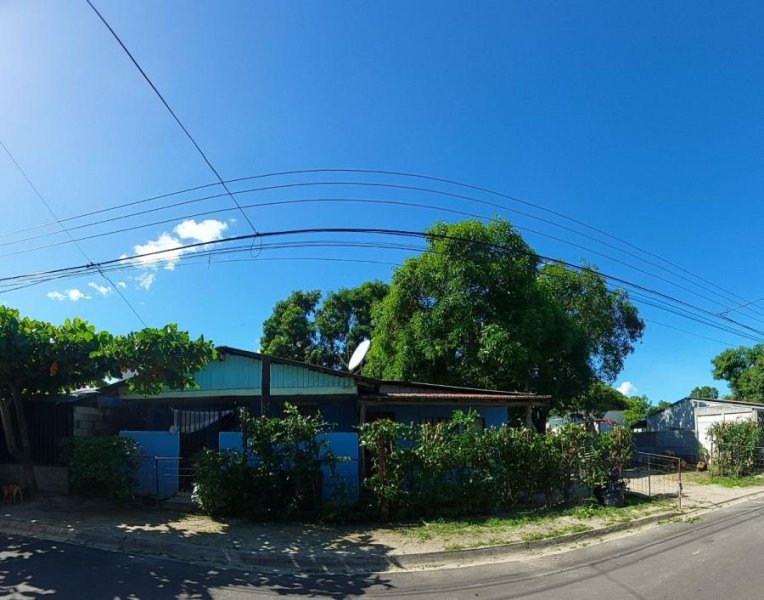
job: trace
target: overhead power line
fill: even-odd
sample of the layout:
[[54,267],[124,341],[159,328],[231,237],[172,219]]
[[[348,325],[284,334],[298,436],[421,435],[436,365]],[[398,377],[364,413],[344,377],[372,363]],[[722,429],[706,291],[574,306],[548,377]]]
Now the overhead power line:
[[[69,231],[60,221],[51,206],[31,180],[25,171],[18,162],[2,140],[0,140],[0,145],[6,153],[26,182],[47,210],[56,221],[85,259],[87,261],[92,264],[92,261],[79,243],[74,238]],[[96,266],[96,268],[100,274],[111,286],[118,294],[134,315],[143,326],[147,327],[146,323],[136,309],[119,288],[100,267]]]
[[[388,183],[348,181],[314,182],[304,182],[270,186],[237,191],[204,196],[114,218],[116,220],[139,214],[144,214],[231,195],[307,186],[346,185],[373,186],[440,194],[444,196],[476,202],[504,210],[546,223],[581,236],[637,259],[700,288],[713,293],[737,305],[736,309],[744,308],[761,315],[764,310],[736,294],[654,253],[639,247],[619,237],[565,214],[526,200],[487,188],[453,180],[413,173],[370,169],[324,168],[285,171],[255,175],[228,180],[227,184],[284,176],[315,174],[364,174],[401,177],[441,183],[484,193],[532,207],[567,220],[636,250],[644,255],[655,258],[665,264],[649,260],[635,253],[576,229],[500,204],[461,194],[415,186],[400,186]],[[219,185],[214,182],[122,204],[65,218],[64,221],[75,220],[141,204]],[[45,224],[8,233],[18,233],[45,226]],[[728,309],[732,308],[714,298],[714,302]],[[690,276],[677,273],[664,265],[668,265]]]
[[[48,278],[53,278],[75,272],[83,274],[95,269],[118,265],[135,265],[136,260],[146,261],[150,256],[161,260],[161,256],[170,253],[176,254],[180,251],[189,251],[194,249],[239,241],[311,234],[331,234],[335,235],[354,234],[393,236],[430,240],[439,239],[471,244],[518,253],[516,249],[504,247],[500,245],[455,236],[398,229],[370,228],[304,228],[298,229],[275,231],[235,236],[211,242],[198,242],[170,249],[161,250],[84,265],[55,269],[47,271],[0,278],[0,284],[11,282],[23,283],[25,279],[35,278],[39,283]],[[667,301],[677,306],[671,312],[707,325],[759,341],[764,340],[764,331],[757,329],[729,318],[727,325],[713,322],[709,319],[718,319],[718,314],[667,294],[619,277],[600,272],[595,269],[544,256],[528,250],[519,254],[535,257],[548,263],[558,264],[569,270],[593,273],[611,282],[652,296],[660,301]],[[664,306],[657,303],[656,307],[666,310]],[[732,332],[729,328],[730,323],[736,327]],[[688,314],[689,310],[694,311],[695,316]],[[699,322],[698,316],[704,320]]]
[[[574,233],[643,261],[695,286],[707,289],[687,277],[673,273],[655,262],[643,259],[634,253],[623,250],[613,245],[550,220],[489,201],[462,194],[424,187],[375,182],[356,182],[332,181],[330,182],[305,182],[284,184],[254,188],[232,192],[237,195],[248,193],[317,186],[351,186],[370,187],[427,193],[470,202],[512,212],[559,228]],[[361,198],[326,198],[304,199],[279,200],[239,206],[239,208],[259,208],[271,206],[318,202],[351,202],[396,205],[431,209],[476,218],[488,219],[490,216],[430,204],[392,200],[377,200]],[[712,302],[723,308],[729,307],[717,296],[708,296],[691,289],[668,278],[578,243],[534,229],[514,224],[517,229],[570,245],[625,266],[636,271]],[[80,241],[109,236],[153,226],[171,223],[181,219],[195,218],[214,215],[230,209],[215,209],[132,226],[76,238]],[[130,216],[141,216],[172,208],[184,206],[226,195],[218,194],[185,200],[165,206],[157,207],[130,214]],[[13,255],[60,246],[69,242],[56,242],[48,244],[0,254],[0,257]],[[73,231],[123,220],[127,216],[123,215],[68,228]],[[48,237],[49,233],[1,243],[0,247]],[[753,317],[748,317],[759,322],[764,322]]]
[[163,96],[122,40],[106,19],[98,10],[90,0],[85,0],[101,21],[106,27],[137,69],[167,110],[209,168],[218,180],[220,184],[237,207],[243,217],[255,234],[257,231],[253,224],[236,199],[230,191],[226,183],[218,171],[211,162],[195,139]]

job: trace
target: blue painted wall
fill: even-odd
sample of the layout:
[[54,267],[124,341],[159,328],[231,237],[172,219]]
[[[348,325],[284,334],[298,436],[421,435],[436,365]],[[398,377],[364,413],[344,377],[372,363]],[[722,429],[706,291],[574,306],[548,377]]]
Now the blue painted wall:
[[[471,407],[467,406],[456,408],[449,406],[413,405],[386,405],[378,407],[371,407],[367,409],[367,418],[375,413],[394,412],[396,421],[408,424],[412,423],[419,424],[426,418],[450,418],[456,410],[469,411]],[[507,423],[507,407],[491,407],[479,406],[471,409],[485,419],[485,427],[499,427]]]
[[120,431],[119,436],[134,439],[141,447],[142,455],[139,461],[138,475],[135,490],[136,494],[161,498],[168,498],[177,495],[179,484],[179,434],[162,431]]
[[[333,432],[321,435],[319,439],[325,439],[333,452],[341,461],[337,464],[336,473],[336,478],[332,478],[328,467],[322,470],[323,479],[322,494],[324,498],[329,498],[342,487],[348,500],[352,501],[358,498],[359,490],[359,455],[358,434],[351,432]],[[219,447],[221,451],[230,450],[238,452],[242,452],[242,437],[240,432],[220,432],[219,437]]]

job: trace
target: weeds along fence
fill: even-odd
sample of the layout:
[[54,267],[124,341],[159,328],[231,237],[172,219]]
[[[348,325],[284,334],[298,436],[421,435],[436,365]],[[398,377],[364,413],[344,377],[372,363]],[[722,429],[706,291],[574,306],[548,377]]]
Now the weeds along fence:
[[682,508],[682,476],[683,462],[681,458],[658,454],[642,452],[635,452],[629,464],[624,470],[624,478],[627,492],[651,498],[675,500],[678,508]]
[[718,444],[713,447],[709,457],[709,469],[712,475],[725,477],[738,478],[760,475],[764,474],[764,447],[745,445],[734,445]]

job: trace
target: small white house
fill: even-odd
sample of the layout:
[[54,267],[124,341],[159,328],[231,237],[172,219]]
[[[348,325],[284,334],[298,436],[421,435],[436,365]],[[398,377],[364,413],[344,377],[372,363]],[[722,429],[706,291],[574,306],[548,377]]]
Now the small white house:
[[678,401],[661,411],[649,416],[645,419],[648,431],[653,432],[693,432],[697,444],[702,444],[707,450],[711,451],[711,445],[708,436],[708,430],[713,423],[723,422],[754,421],[764,424],[764,404],[729,400],[709,399],[698,399],[688,397]]

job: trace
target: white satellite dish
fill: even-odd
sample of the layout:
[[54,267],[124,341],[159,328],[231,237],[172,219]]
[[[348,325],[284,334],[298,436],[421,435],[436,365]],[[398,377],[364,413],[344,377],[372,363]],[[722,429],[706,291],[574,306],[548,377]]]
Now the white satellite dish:
[[352,372],[359,368],[363,361],[369,349],[371,341],[367,339],[359,343],[352,355],[348,364],[348,370]]

